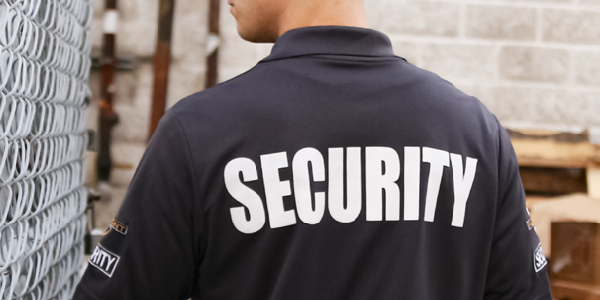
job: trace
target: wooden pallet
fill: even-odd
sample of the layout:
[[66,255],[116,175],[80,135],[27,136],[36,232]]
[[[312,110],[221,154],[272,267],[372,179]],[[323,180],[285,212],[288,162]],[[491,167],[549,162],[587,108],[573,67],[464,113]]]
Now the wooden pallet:
[[580,223],[567,222],[565,223],[552,223],[552,239],[560,243],[552,243],[552,251],[553,255],[550,266],[551,281],[553,298],[557,299],[584,300],[600,300],[600,223]]
[[[579,134],[555,132],[536,130],[509,130],[511,140],[521,167],[553,168],[574,169],[585,169],[585,176],[588,195],[593,198],[600,199],[600,145],[592,144],[589,141],[589,135],[585,132]],[[563,176],[562,180],[570,180]],[[547,180],[547,178],[542,178],[539,180]]]

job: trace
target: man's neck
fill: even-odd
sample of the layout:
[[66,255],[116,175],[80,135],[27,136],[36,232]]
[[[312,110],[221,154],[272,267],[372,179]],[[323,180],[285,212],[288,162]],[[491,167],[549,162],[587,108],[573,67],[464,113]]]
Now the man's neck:
[[369,28],[364,6],[363,1],[357,0],[332,0],[328,1],[318,0],[303,0],[301,1],[291,1],[280,20],[279,30],[278,35],[280,36],[284,33],[292,29],[313,26],[348,26]]

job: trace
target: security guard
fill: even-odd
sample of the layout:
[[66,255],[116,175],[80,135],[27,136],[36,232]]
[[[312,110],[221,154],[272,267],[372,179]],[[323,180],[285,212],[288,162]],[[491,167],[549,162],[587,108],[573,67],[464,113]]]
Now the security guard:
[[453,299],[501,299],[512,300],[551,299],[543,250],[530,222],[516,158],[505,129],[479,101],[457,90],[452,84],[395,56],[387,36],[367,28],[362,0],[230,0],[241,37],[254,42],[276,42],[270,55],[245,74],[180,101],[165,114],[141,161],[122,206],[110,230],[89,259],[89,265],[73,299],[286,299]]

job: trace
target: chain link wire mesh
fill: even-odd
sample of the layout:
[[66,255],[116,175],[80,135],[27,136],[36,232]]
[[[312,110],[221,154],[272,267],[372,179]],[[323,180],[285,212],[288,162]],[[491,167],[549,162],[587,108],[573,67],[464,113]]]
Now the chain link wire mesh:
[[0,299],[70,299],[78,280],[84,253],[83,239],[86,225],[84,212],[87,202],[87,191],[83,186],[85,175],[84,155],[87,147],[86,120],[86,98],[89,94],[88,77],[90,66],[91,36],[89,31],[92,15],[90,0],[0,0]]

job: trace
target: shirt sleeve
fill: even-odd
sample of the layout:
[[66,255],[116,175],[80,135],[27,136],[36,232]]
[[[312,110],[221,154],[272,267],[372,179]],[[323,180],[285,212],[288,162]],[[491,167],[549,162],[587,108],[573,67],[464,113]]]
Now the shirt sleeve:
[[165,300],[188,299],[192,291],[195,269],[197,263],[195,242],[193,236],[193,200],[196,195],[193,169],[188,146],[183,130],[174,115],[168,112],[161,120],[156,132],[151,139],[131,182],[123,203],[108,232],[99,243],[88,261],[88,266],[75,292],[73,299],[77,300],[102,299],[110,300],[119,299],[156,299]]
[[525,202],[525,195],[519,171],[519,167],[514,150],[507,132],[499,123],[499,157],[498,198],[495,226],[486,282],[485,300],[551,300],[546,258],[543,253],[540,242],[532,223]]

